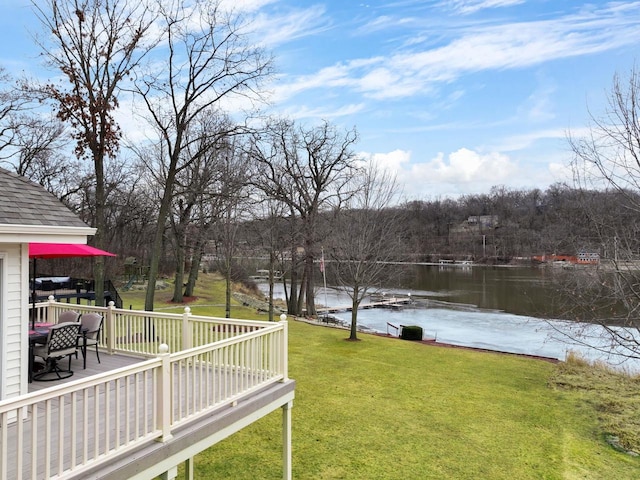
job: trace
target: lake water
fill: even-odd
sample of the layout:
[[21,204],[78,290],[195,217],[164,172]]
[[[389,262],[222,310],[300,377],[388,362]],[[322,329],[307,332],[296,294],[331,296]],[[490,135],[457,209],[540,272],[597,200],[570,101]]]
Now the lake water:
[[[411,297],[415,304],[398,310],[383,308],[358,310],[358,326],[362,329],[397,335],[397,328],[403,325],[420,325],[426,338],[433,338],[440,342],[506,352],[540,356],[563,360],[570,350],[592,360],[602,360],[615,366],[632,371],[640,371],[640,364],[602,353],[580,343],[598,344],[606,348],[606,337],[599,326],[547,319],[554,312],[547,279],[554,273],[547,268],[511,267],[445,267],[416,265],[400,267],[403,272],[393,284],[378,289],[388,296]],[[346,294],[329,287],[326,291],[321,286],[317,291],[316,304],[334,307],[350,305],[350,299]],[[332,316],[346,323],[350,322],[351,312],[340,312]],[[276,298],[285,298],[282,286],[277,284],[275,294]],[[260,284],[261,291],[268,292],[267,284]]]

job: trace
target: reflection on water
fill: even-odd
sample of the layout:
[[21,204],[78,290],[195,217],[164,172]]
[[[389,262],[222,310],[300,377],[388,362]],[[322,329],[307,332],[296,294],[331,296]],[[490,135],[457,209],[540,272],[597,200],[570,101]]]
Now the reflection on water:
[[[493,268],[477,267],[469,268],[412,266],[404,268],[402,279],[398,284],[381,289],[389,294],[409,296],[416,300],[413,307],[398,310],[386,309],[361,309],[358,313],[358,327],[384,333],[395,333],[393,326],[418,325],[422,327],[426,338],[434,338],[440,342],[506,352],[564,359],[568,351],[574,351],[592,360],[603,360],[614,365],[620,364],[621,358],[608,356],[571,339],[589,337],[589,343],[601,336],[601,327],[557,320],[543,320],[553,314],[553,305],[544,277],[549,274],[545,269],[531,268]],[[319,288],[315,299],[318,305],[345,306],[351,304],[348,296],[333,289]],[[345,322],[350,322],[350,312],[343,312],[334,315]],[[622,367],[637,372],[640,367],[625,362]],[[284,298],[282,287],[276,286],[276,298]],[[263,293],[268,290],[266,285],[259,285]]]

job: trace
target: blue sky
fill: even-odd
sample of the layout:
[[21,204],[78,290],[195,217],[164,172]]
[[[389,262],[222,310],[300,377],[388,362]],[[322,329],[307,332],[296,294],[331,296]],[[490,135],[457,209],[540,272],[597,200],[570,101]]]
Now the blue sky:
[[[614,73],[627,74],[635,64],[640,38],[640,2],[586,2],[566,0],[403,0],[361,2],[357,0],[234,0],[256,19],[254,24],[265,47],[274,53],[277,71],[273,86],[272,109],[309,125],[324,118],[344,128],[357,127],[360,137],[355,151],[395,171],[406,198],[426,200],[475,193],[488,193],[492,185],[516,189],[544,188],[557,181],[571,181],[567,166],[572,157],[566,138],[568,130],[579,135],[589,123],[589,110],[596,115],[603,111]],[[27,0],[0,0],[0,63],[11,70],[32,67],[36,50],[25,27],[34,28]]]

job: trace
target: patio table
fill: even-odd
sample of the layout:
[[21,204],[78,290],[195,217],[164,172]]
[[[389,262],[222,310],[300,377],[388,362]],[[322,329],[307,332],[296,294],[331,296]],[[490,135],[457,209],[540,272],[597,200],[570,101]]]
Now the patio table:
[[32,381],[33,369],[35,365],[34,352],[34,346],[40,344],[45,344],[47,340],[50,327],[54,324],[50,323],[37,323],[33,326],[36,328],[29,330],[29,357],[28,378],[28,382],[31,383]]

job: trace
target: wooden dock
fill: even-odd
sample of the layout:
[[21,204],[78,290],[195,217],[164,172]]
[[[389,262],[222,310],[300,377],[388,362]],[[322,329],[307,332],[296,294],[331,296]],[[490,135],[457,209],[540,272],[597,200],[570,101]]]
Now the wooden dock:
[[[402,308],[402,307],[414,303],[410,297],[389,297],[391,298],[365,303],[360,303],[359,309],[383,308],[396,309]],[[350,311],[353,309],[351,305],[346,306],[321,307],[316,309],[318,315],[336,313]]]

